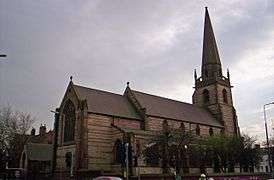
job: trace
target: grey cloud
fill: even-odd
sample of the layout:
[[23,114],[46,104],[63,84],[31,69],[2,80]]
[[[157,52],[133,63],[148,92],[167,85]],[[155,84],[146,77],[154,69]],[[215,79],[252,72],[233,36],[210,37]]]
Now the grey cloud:
[[[0,50],[8,53],[8,60],[0,63],[1,77],[0,98],[2,106],[8,103],[13,104],[16,108],[29,110],[36,114],[40,121],[52,126],[52,115],[48,111],[59,105],[67,85],[69,76],[73,74],[75,83],[120,93],[124,90],[126,81],[130,81],[133,88],[147,92],[191,102],[193,79],[193,68],[200,72],[204,11],[204,5],[209,6],[209,10],[220,52],[224,70],[229,66],[231,70],[240,61],[245,61],[246,49],[261,48],[273,35],[273,24],[270,20],[273,16],[273,3],[269,1],[262,2],[257,0],[247,2],[243,1],[204,2],[196,1],[117,1],[113,2],[107,1],[39,1],[28,0],[23,2],[18,0],[13,1],[3,0],[0,6],[0,21],[1,25],[0,44]],[[252,118],[257,123],[258,114],[254,116],[247,113],[248,109],[258,108],[258,105],[251,105],[249,100],[253,93],[258,94],[263,90],[255,88],[250,95],[243,86],[247,86],[238,74],[231,74],[232,82],[242,82],[234,88],[234,101],[237,106],[241,126],[247,126],[247,121]],[[251,104],[261,104],[263,99],[269,98],[272,92],[266,91],[253,99]],[[273,84],[266,87],[273,89]]]

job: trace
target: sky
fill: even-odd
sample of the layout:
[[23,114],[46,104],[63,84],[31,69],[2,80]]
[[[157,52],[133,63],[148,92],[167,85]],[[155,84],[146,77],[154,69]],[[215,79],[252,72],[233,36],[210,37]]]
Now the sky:
[[[15,109],[31,113],[37,119],[33,126],[37,128],[41,123],[47,125],[49,129],[53,128],[53,115],[50,111],[59,106],[69,82],[69,77],[73,75],[73,83],[122,94],[128,80],[132,89],[191,103],[194,83],[193,76],[194,68],[200,75],[203,29],[205,6],[208,8],[217,42],[224,75],[228,67],[230,71],[234,106],[237,111],[239,124],[242,132],[257,137],[260,141],[265,139],[262,105],[274,101],[274,0],[222,0],[218,1],[178,0],[169,1],[163,0],[140,0],[136,1],[118,0],[111,1],[105,0],[80,0],[76,1],[62,0],[49,1],[39,0],[0,0],[0,54],[7,54],[7,58],[0,58],[0,107],[11,105]],[[274,128],[274,105],[267,107],[267,118],[270,128],[272,120]],[[269,130],[273,137],[274,132]]]

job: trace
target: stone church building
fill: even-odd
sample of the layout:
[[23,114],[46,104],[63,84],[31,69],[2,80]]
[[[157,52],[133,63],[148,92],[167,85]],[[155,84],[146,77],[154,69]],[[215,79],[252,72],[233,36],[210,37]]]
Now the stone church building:
[[[74,84],[72,80],[70,81],[60,106],[57,110],[55,118],[55,141],[54,168],[56,172],[71,171],[77,172],[82,171],[100,171],[114,173],[118,173],[122,171],[118,151],[126,141],[132,148],[132,154],[129,161],[137,161],[141,174],[152,173],[161,173],[161,168],[150,166],[143,162],[141,157],[134,160],[133,155],[140,153],[146,142],[150,138],[158,131],[162,130],[164,120],[172,128],[186,127],[184,129],[194,130],[198,136],[205,136],[219,133],[232,134],[238,134],[239,130],[236,112],[233,104],[229,72],[224,76],[216,42],[213,31],[209,15],[206,8],[205,17],[202,60],[201,77],[194,73],[195,87],[192,104],[178,101],[138,91],[130,88],[128,82],[123,94],[117,94],[101,90],[89,88]],[[130,167],[132,172],[135,173],[135,167]]]

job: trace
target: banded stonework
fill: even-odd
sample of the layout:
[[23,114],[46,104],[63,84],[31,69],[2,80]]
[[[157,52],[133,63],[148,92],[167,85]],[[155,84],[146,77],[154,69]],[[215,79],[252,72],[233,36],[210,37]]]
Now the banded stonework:
[[201,77],[197,78],[196,70],[194,75],[195,81],[195,90],[193,96],[193,104],[206,109],[210,111],[213,116],[224,126],[224,132],[227,134],[238,134],[239,131],[235,109],[233,105],[231,87],[229,70],[227,73],[227,77],[223,76],[221,63],[215,38],[208,11],[206,8],[204,31],[203,52],[202,60]]
[[[193,131],[199,136],[206,136],[220,133],[220,132],[232,135],[239,133],[236,112],[233,104],[229,71],[225,77],[222,72],[222,67],[208,11],[206,10],[205,20],[203,52],[201,73],[201,77],[197,77],[196,70],[194,75],[195,81],[195,89],[193,95],[193,104],[178,101],[137,91],[130,88],[128,82],[126,88],[123,94],[117,94],[109,92],[77,85],[70,81],[58,111],[58,117],[55,122],[56,132],[55,143],[56,165],[55,172],[81,172],[89,171],[122,174],[124,164],[123,160],[125,153],[124,147],[125,143],[129,143],[129,159],[130,171],[133,175],[139,172],[143,174],[161,172],[161,168],[149,165],[144,162],[141,153],[142,149],[146,146],[148,140],[159,132],[163,130],[163,124],[173,129],[180,128]],[[195,173],[199,167],[188,170]],[[70,112],[73,108],[75,112]],[[70,102],[70,106],[66,105]]]

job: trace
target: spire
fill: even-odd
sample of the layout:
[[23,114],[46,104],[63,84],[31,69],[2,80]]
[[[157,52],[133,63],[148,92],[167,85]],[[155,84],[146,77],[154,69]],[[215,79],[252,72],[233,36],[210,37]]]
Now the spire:
[[203,44],[202,63],[202,75],[206,77],[211,77],[215,75],[213,74],[217,74],[221,75],[221,64],[218,51],[217,45],[214,34],[211,22],[208,11],[207,6],[205,9],[205,14],[204,31]]

